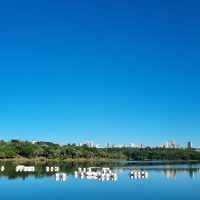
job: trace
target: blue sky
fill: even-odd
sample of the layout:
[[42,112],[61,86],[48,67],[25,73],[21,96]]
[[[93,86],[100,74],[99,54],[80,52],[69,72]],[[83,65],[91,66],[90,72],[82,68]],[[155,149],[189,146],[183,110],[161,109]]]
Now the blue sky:
[[150,145],[159,145],[168,139],[173,139],[184,146],[188,140],[192,140],[195,146],[200,146],[200,42],[200,1],[170,1],[144,1],[112,0],[90,1],[53,1],[49,0],[19,1],[0,1],[0,138],[7,140],[12,138],[46,140],[62,143],[75,142],[83,142],[90,139],[101,145],[109,141],[116,144],[121,143],[142,143]]

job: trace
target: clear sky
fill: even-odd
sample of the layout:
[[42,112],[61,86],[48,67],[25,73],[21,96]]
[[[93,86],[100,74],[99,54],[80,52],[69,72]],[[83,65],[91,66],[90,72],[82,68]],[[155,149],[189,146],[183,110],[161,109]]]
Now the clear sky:
[[7,140],[14,138],[19,139],[29,139],[44,140],[62,143],[81,142],[92,140],[103,146],[107,141],[117,144],[142,143],[149,145],[159,145],[168,139],[172,139],[184,146],[188,140],[192,140],[195,146],[200,146],[200,11],[200,1],[170,0],[165,1],[147,0],[136,1],[132,0],[93,0],[89,1],[75,0],[71,1],[51,0],[17,1],[8,0],[0,2],[0,138]]

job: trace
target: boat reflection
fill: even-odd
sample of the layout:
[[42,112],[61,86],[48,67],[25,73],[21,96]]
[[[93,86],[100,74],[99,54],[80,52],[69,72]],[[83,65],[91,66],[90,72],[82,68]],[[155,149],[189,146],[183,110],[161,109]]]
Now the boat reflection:
[[67,174],[65,173],[56,173],[55,176],[55,180],[58,181],[66,181],[67,179]]
[[143,171],[133,170],[129,173],[130,178],[133,179],[148,179],[149,177],[149,173],[147,171]]

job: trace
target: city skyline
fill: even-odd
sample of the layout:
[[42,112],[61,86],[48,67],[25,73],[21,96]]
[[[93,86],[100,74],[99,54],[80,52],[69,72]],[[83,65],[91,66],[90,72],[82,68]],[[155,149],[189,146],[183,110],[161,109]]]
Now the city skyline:
[[48,141],[32,139],[33,140],[25,140],[17,138],[13,138],[9,140],[7,140],[0,138],[0,142],[1,140],[8,141],[27,141],[33,143],[31,144],[35,144],[39,142],[51,142],[56,144],[56,143],[62,146],[63,145],[70,144],[74,144],[77,146],[81,146],[85,145],[89,147],[104,148],[121,148],[125,147],[125,148],[129,147],[134,148],[142,148],[149,147],[153,148],[157,147],[166,148],[200,148],[200,145],[194,145],[192,141],[190,140],[187,141],[182,145],[178,143],[176,143],[176,141],[171,139],[165,140],[164,143],[160,143],[159,145],[153,144],[155,145],[150,145],[146,143],[146,144],[142,142],[140,143],[132,141],[129,141],[129,143],[123,143],[123,141],[120,142],[122,143],[114,143],[111,141],[100,144],[98,141],[88,140],[76,142],[69,142],[69,141],[65,143],[64,142],[60,143],[55,141],[52,141],[48,140]]

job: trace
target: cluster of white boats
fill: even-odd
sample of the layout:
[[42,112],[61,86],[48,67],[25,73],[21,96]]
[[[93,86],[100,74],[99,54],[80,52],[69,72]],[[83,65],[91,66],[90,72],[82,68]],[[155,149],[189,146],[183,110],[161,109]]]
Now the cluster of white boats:
[[[35,172],[35,167],[33,166],[17,165],[16,168],[16,172]],[[48,166],[46,168],[46,172],[59,172],[59,167],[55,166],[50,166],[52,167]]]
[[[93,179],[102,181],[106,180],[107,181],[112,180],[116,181],[118,178],[118,177],[117,173],[116,173],[109,168],[102,168],[94,167],[91,167],[87,168],[78,168],[78,171],[75,171],[74,174],[75,178],[80,177],[78,178],[85,179]],[[46,166],[46,172],[55,172],[55,180],[58,181],[66,181],[67,177],[67,174],[62,172],[58,172],[60,171],[60,168],[57,166]],[[149,174],[147,171],[139,170],[131,170],[129,174],[130,178],[135,179],[140,179],[145,178],[146,180],[149,176]],[[29,166],[21,165],[17,165],[15,171],[18,172],[35,172],[35,166]],[[5,167],[4,166],[0,166],[0,172],[4,172],[5,171]]]
[[91,179],[105,180],[117,180],[118,176],[117,177],[117,173],[115,173],[111,170],[109,169],[111,168],[102,168],[100,171],[99,168],[93,168],[89,167],[91,168],[79,168],[77,169],[79,170],[74,172],[75,177],[79,177],[78,176],[82,179],[84,178]]

